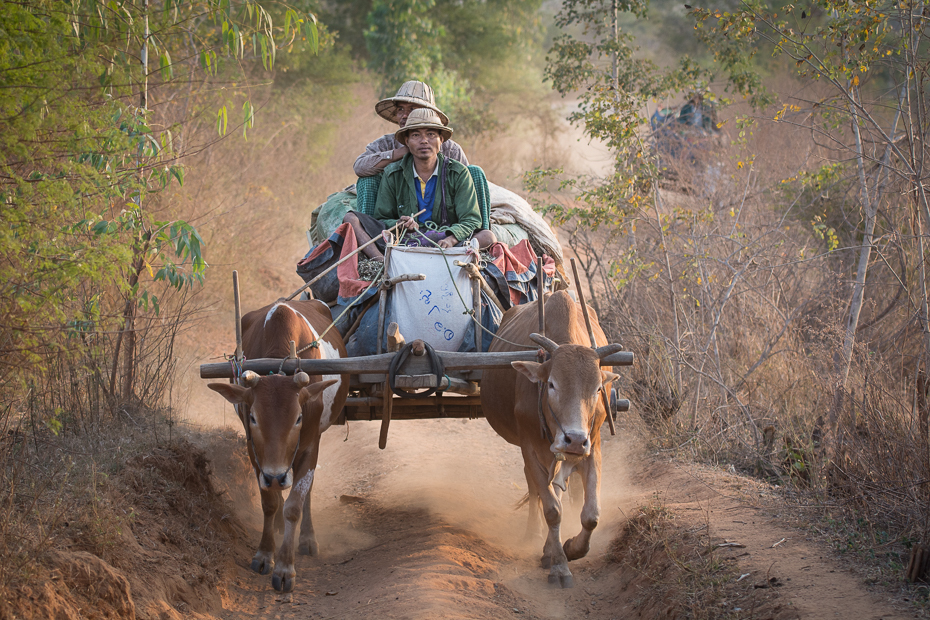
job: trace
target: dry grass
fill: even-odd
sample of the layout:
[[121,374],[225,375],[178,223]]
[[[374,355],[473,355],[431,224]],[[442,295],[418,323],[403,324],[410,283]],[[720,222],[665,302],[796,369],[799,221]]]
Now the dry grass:
[[736,563],[730,559],[722,559],[712,542],[714,537],[707,522],[689,529],[677,521],[676,514],[655,497],[650,503],[638,507],[623,526],[608,551],[608,560],[621,566],[619,591],[637,591],[641,593],[633,605],[641,617],[710,619],[727,618],[776,618],[780,609],[771,590],[757,588],[753,580],[739,580]]
[[[732,118],[728,119],[731,140],[698,166],[689,161],[679,162],[673,189],[659,190],[659,209],[635,214],[635,224],[587,230],[568,223],[564,236],[585,271],[583,282],[609,335],[637,353],[636,365],[622,372],[620,391],[632,399],[635,412],[651,430],[655,447],[705,462],[732,465],[743,472],[790,486],[818,511],[823,527],[841,525],[841,547],[881,564],[884,576],[901,581],[911,545],[926,540],[929,498],[925,481],[929,479],[927,384],[917,380],[922,338],[915,316],[919,295],[916,245],[893,232],[911,229],[907,204],[890,191],[883,206],[882,241],[873,260],[840,422],[839,454],[831,463],[822,450],[833,395],[834,357],[841,346],[860,241],[861,213],[847,173],[802,185],[804,176],[841,157],[811,144],[805,132],[761,122],[742,144],[735,140]],[[836,250],[814,227],[818,222],[835,229]]]

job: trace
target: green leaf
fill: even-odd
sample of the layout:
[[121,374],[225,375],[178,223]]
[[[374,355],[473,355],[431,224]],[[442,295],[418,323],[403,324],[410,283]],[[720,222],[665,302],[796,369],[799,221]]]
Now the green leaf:
[[170,175],[174,177],[178,181],[179,186],[183,186],[184,180],[184,172],[182,166],[174,165],[169,168]]
[[162,77],[163,80],[168,81],[172,78],[173,74],[173,70],[170,55],[166,49],[160,56],[160,65]]
[[307,39],[313,54],[317,54],[319,50],[319,43],[318,28],[316,22],[311,20],[306,24]]
[[225,136],[227,131],[228,115],[226,106],[224,104],[219,110],[217,116],[217,131],[220,136]]
[[243,135],[247,140],[247,129],[254,127],[254,108],[250,101],[246,101],[243,105],[244,116],[243,131]]

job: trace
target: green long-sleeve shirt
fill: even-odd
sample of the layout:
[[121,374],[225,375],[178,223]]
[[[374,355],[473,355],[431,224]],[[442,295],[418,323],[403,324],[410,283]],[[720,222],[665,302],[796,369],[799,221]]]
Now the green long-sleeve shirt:
[[[448,159],[439,153],[438,173],[441,180],[444,166],[448,168],[446,172],[446,187],[441,190],[446,192],[446,204],[448,225],[438,230],[446,230],[455,236],[458,241],[463,241],[482,225],[475,187],[468,169],[458,161]],[[403,159],[387,166],[380,184],[375,209],[374,217],[383,221],[388,228],[393,227],[402,215],[412,216],[419,211],[416,191],[413,178],[413,155],[407,154]],[[433,209],[431,220],[439,227],[441,217],[440,202],[440,187],[434,192]]]

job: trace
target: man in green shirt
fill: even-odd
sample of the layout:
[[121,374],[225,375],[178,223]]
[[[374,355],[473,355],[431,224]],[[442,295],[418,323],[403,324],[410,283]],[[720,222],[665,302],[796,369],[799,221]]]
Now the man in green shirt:
[[[475,235],[480,247],[487,247],[497,240],[489,230],[480,230],[481,218],[474,184],[468,169],[457,161],[447,158],[440,153],[443,142],[451,137],[453,130],[443,124],[437,113],[425,107],[411,111],[404,126],[395,133],[396,139],[410,151],[402,159],[387,166],[380,184],[374,214],[377,226],[365,214],[349,213],[345,220],[352,224],[360,243],[379,231],[371,229],[376,226],[382,230],[400,223],[404,230],[417,232],[443,248],[450,248]],[[376,259],[382,256],[373,245],[366,248],[366,254]],[[414,220],[414,215],[421,211],[425,211]],[[431,246],[428,241],[420,244]]]

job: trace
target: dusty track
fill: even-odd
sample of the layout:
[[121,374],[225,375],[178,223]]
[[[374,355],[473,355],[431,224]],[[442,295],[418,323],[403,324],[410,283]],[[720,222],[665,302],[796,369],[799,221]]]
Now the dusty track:
[[[656,495],[674,516],[676,529],[698,532],[715,543],[730,540],[746,546],[715,551],[719,561],[736,565],[738,575],[748,573],[733,601],[723,601],[718,615],[713,609],[707,617],[750,618],[904,618],[881,595],[867,591],[862,579],[839,567],[832,554],[785,525],[759,502],[773,499],[767,488],[752,481],[707,470],[687,470],[670,464],[629,465],[631,451],[618,436],[606,441],[602,516],[589,556],[571,564],[577,586],[572,590],[550,589],[538,561],[542,542],[524,542],[525,512],[512,509],[525,490],[519,452],[496,436],[483,421],[394,422],[386,451],[377,450],[377,423],[352,423],[346,442],[343,428],[332,428],[324,437],[312,508],[322,555],[316,558],[299,557],[296,591],[284,596],[271,589],[270,579],[248,570],[249,556],[237,558],[238,574],[228,588],[221,617],[229,619],[366,618],[588,618],[677,617],[674,608],[648,597],[651,588],[674,588],[674,584],[653,584],[608,559],[607,550],[625,520]],[[579,529],[577,512],[569,508],[563,535],[573,535]],[[243,506],[243,516],[257,521],[258,507]],[[777,588],[756,588],[771,582]]]

